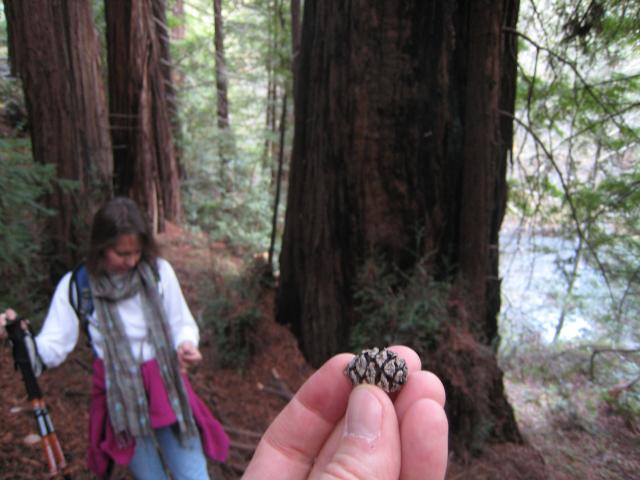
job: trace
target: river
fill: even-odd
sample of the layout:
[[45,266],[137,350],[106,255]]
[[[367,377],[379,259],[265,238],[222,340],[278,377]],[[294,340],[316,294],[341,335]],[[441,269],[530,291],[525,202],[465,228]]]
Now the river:
[[592,320],[605,317],[611,310],[611,297],[602,276],[585,262],[580,262],[575,283],[571,295],[567,295],[568,281],[562,270],[570,272],[577,242],[555,236],[528,232],[512,227],[503,229],[500,239],[501,244],[500,275],[502,279],[502,308],[500,317],[502,337],[508,340],[533,335],[538,336],[546,344],[553,340],[557,324],[564,306],[566,314],[559,340],[596,340],[606,334],[601,325]]

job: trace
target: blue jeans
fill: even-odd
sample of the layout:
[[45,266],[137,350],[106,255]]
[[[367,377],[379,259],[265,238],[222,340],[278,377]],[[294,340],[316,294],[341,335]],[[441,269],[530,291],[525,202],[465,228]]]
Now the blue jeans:
[[136,480],[164,480],[168,478],[161,460],[164,459],[173,480],[209,480],[206,462],[199,436],[188,439],[187,443],[183,446],[173,429],[169,426],[154,430],[158,446],[162,453],[162,458],[157,450],[151,437],[137,437],[134,455],[129,465],[129,470]]

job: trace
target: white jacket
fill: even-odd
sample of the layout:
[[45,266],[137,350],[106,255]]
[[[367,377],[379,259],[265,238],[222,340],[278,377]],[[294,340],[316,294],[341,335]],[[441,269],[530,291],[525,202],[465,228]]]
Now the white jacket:
[[[57,286],[41,331],[35,339],[40,357],[47,367],[54,367],[60,365],[75,347],[79,338],[80,322],[69,300],[69,285],[72,271],[62,277]],[[197,346],[199,342],[199,329],[187,305],[174,270],[167,260],[161,258],[157,261],[162,302],[166,313],[175,349],[184,341],[190,341]],[[155,357],[153,346],[147,340],[147,329],[142,313],[140,295],[138,294],[118,303],[118,310],[125,326],[125,332],[129,340],[133,356],[141,363]],[[89,331],[96,354],[101,358],[103,357],[103,340],[96,326],[97,318],[94,310],[89,320]]]

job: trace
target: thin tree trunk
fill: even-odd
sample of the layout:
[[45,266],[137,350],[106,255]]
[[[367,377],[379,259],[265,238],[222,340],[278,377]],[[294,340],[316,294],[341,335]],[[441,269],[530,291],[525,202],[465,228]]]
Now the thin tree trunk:
[[274,133],[274,119],[276,115],[275,109],[276,99],[276,88],[274,74],[272,67],[268,64],[267,69],[267,93],[265,115],[265,127],[266,135],[263,152],[263,168],[271,170],[273,164],[272,160],[273,148],[273,141],[272,137]]
[[[269,127],[269,131],[273,139],[278,134],[277,117],[277,108],[280,94],[276,78],[274,77],[272,88],[272,98],[271,96],[272,109]],[[278,141],[270,140],[270,151],[269,155],[270,161],[269,165],[270,167],[270,181],[271,191],[274,191],[276,186],[278,152],[280,147]],[[282,92],[282,97],[286,96],[286,92]]]
[[215,67],[217,95],[217,121],[219,130],[227,130],[229,126],[228,95],[228,83],[224,45],[224,31],[221,0],[214,0],[215,45]]
[[34,0],[4,0],[5,10],[10,25],[11,41],[16,69],[22,81],[27,106],[34,159],[38,162],[55,164],[58,178],[78,182],[78,191],[70,192],[56,187],[46,200],[47,206],[56,210],[48,232],[50,252],[53,256],[52,277],[56,278],[79,260],[88,236],[88,226],[95,209],[111,195],[112,161],[106,100],[99,62],[99,46],[89,3],[52,0],[45,2]]
[[571,271],[568,276],[567,283],[567,287],[562,302],[561,311],[557,321],[556,322],[556,327],[553,339],[554,344],[559,338],[564,325],[569,308],[569,302],[573,294],[574,289],[578,276],[578,271],[582,257],[584,238],[579,237],[577,246],[574,252],[574,256],[571,268]]
[[267,93],[265,115],[265,140],[263,154],[263,169],[272,171],[271,178],[271,186],[274,187],[273,178],[273,149],[275,130],[276,106],[277,98],[275,65],[276,47],[274,23],[272,19],[275,14],[271,0],[268,4],[268,13],[269,17],[267,37],[268,51],[266,62],[267,84]]
[[8,56],[10,71],[10,75],[17,78],[18,74],[15,55],[16,56],[14,43],[15,41],[15,37],[13,31],[13,23],[16,20],[10,21],[10,16],[12,13],[10,10],[9,5],[12,0],[5,0],[4,3],[5,6],[4,11],[6,21],[7,37],[7,44]]
[[299,62],[299,57],[301,37],[301,5],[300,0],[291,0],[290,4],[291,18],[292,61],[292,70],[294,98],[295,100],[296,90],[296,79],[298,75],[297,73]]
[[214,0],[215,54],[215,69],[217,96],[217,124],[219,132],[220,172],[220,177],[223,184],[223,192],[226,194],[232,191],[232,176],[230,170],[231,161],[235,151],[234,144],[230,127],[229,114],[228,87],[228,81],[224,43],[224,25],[222,11],[222,0]]
[[285,92],[283,96],[281,117],[280,122],[280,134],[278,160],[277,173],[275,184],[275,189],[274,206],[272,220],[272,228],[269,251],[268,254],[268,267],[270,272],[273,272],[273,254],[274,254],[277,229],[278,211],[279,207],[284,159],[284,153],[286,126],[287,110],[287,96]]

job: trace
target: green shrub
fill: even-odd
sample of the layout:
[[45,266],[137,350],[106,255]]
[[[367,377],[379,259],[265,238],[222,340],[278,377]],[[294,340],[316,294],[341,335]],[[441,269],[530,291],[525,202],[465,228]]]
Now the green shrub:
[[617,391],[612,389],[603,394],[603,399],[613,413],[623,418],[630,424],[635,424],[640,426],[640,384],[636,382],[635,384],[621,391]]
[[253,333],[260,314],[257,309],[252,308],[231,314],[226,314],[221,316],[213,323],[218,357],[218,364],[224,368],[230,368],[243,369],[251,358],[254,352],[255,342],[252,338]]
[[238,275],[225,278],[220,288],[215,285],[213,289],[203,293],[206,306],[205,321],[214,331],[218,365],[224,368],[230,368],[243,369],[250,360],[255,350],[256,341],[255,332],[260,313],[258,306],[260,291],[259,279],[251,269]]
[[55,165],[37,165],[31,160],[29,141],[25,139],[0,139],[0,192],[0,274],[0,307],[10,306],[23,312],[36,313],[46,307],[48,295],[41,288],[47,273],[46,269],[47,265],[42,253],[46,239],[44,235],[44,220],[55,213],[39,204],[39,199],[51,189],[54,179]]
[[420,258],[408,274],[379,256],[374,256],[365,262],[358,276],[356,290],[354,296],[357,302],[358,323],[351,329],[350,344],[355,351],[377,345],[381,347],[397,343],[410,346],[420,354],[427,352],[435,347],[441,324],[447,317],[447,300],[449,293],[449,284],[434,280],[428,268],[428,257]]

